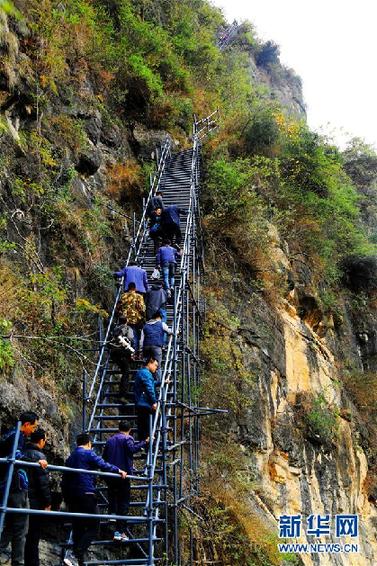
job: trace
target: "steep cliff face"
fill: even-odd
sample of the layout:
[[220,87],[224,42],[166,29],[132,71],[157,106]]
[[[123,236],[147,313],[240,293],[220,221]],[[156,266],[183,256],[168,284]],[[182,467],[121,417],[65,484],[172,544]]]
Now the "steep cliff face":
[[[240,40],[221,53],[214,44],[222,16],[200,0],[161,2],[35,2],[15,2],[27,19],[0,17],[0,192],[1,204],[0,271],[4,292],[0,297],[0,393],[1,425],[8,425],[18,411],[31,406],[40,412],[50,436],[55,461],[60,463],[68,450],[68,440],[80,425],[81,374],[83,367],[91,374],[94,356],[98,315],[105,316],[114,291],[110,271],[124,259],[131,240],[133,212],[138,213],[151,167],[151,152],[169,130],[178,145],[188,145],[192,110],[203,115],[222,104],[223,120],[218,136],[208,142],[203,161],[204,169],[217,149],[223,150],[219,179],[229,173],[233,190],[218,195],[216,210],[208,211],[215,190],[205,178],[204,200],[207,255],[207,319],[203,342],[204,371],[203,404],[229,409],[229,415],[203,422],[203,498],[194,503],[197,515],[188,514],[188,525],[193,528],[194,541],[183,540],[194,547],[197,563],[272,565],[285,563],[277,548],[277,516],[283,514],[359,513],[361,521],[358,555],[288,556],[290,563],[373,565],[377,563],[376,512],[372,502],[377,499],[375,400],[377,356],[376,265],[374,258],[350,257],[344,267],[344,277],[331,297],[328,284],[321,281],[324,263],[339,260],[335,244],[328,252],[326,237],[342,228],[346,237],[356,216],[343,225],[336,224],[341,199],[328,209],[326,180],[336,165],[336,150],[325,147],[294,122],[306,117],[300,79],[279,64],[274,46]],[[348,172],[361,189],[363,220],[371,239],[375,238],[375,156],[360,157],[357,149],[347,157]],[[51,565],[55,548],[46,547],[44,565]],[[227,171],[228,158],[236,160],[238,169]],[[225,219],[217,217],[233,198]],[[354,203],[343,196],[348,211]],[[236,184],[246,178],[247,190]],[[324,248],[319,258],[315,256],[317,246]],[[287,232],[294,235],[296,242],[288,241]]]
[[[210,357],[217,354],[216,344],[230,343],[231,353],[229,359],[219,354],[224,365],[218,364],[217,379],[225,394],[212,387],[208,400],[230,409],[230,419],[221,421],[220,428],[225,427],[228,433],[228,442],[235,442],[240,452],[232,455],[251,482],[246,501],[251,515],[257,520],[255,529],[268,528],[277,542],[277,521],[280,514],[302,515],[303,527],[309,515],[344,514],[359,514],[359,552],[354,554],[303,554],[299,557],[303,564],[371,565],[377,562],[376,525],[377,513],[371,497],[369,467],[375,462],[369,448],[374,436],[369,433],[346,385],[347,377],[352,372],[361,373],[375,359],[374,346],[367,344],[377,321],[376,312],[371,304],[365,305],[362,316],[356,317],[349,300],[343,299],[341,311],[335,317],[326,315],[319,308],[303,264],[291,258],[286,244],[281,243],[272,229],[274,236],[270,251],[275,270],[289,276],[290,289],[283,300],[273,303],[251,284],[244,270],[226,262],[222,263],[222,277],[218,277],[215,267],[210,271],[208,283],[211,316],[209,332],[205,340],[205,353]],[[304,528],[298,542],[340,542],[332,537],[306,537]],[[231,491],[237,483],[232,466],[231,473],[223,475],[223,484]],[[270,550],[271,564],[280,564],[284,557],[274,557]],[[346,536],[341,543],[356,541]],[[228,381],[234,383],[234,389],[230,388]],[[254,545],[259,543],[251,534]],[[363,326],[366,334],[360,334]]]

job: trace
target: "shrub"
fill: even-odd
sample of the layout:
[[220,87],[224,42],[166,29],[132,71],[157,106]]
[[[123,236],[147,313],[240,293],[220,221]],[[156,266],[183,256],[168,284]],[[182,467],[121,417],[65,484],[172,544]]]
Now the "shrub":
[[279,63],[280,49],[278,45],[272,41],[267,41],[266,43],[262,44],[258,50],[256,60],[257,65],[262,67],[266,67],[270,64]]
[[310,439],[321,444],[330,445],[335,439],[338,427],[338,411],[333,407],[329,405],[324,396],[321,394],[314,398],[311,396],[304,396],[300,399],[299,406],[303,420],[307,428],[306,433],[309,439]]

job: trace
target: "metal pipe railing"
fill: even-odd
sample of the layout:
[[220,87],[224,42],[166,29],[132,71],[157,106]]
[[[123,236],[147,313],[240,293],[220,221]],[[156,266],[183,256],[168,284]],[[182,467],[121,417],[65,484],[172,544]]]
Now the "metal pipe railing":
[[[152,179],[149,193],[144,206],[142,217],[139,223],[138,229],[134,235],[132,243],[128,253],[125,266],[131,261],[133,252],[136,257],[139,255],[141,247],[146,235],[147,230],[146,221],[146,212],[151,199],[158,189],[168,160],[171,155],[171,138],[167,135],[161,153],[158,169]],[[101,346],[99,356],[92,381],[91,382],[88,395],[86,397],[86,402],[89,402],[92,397],[98,378],[101,369],[103,369],[103,359],[112,326],[115,316],[116,310],[122,291],[124,278],[122,278],[118,289],[116,295],[111,314],[103,342]],[[96,411],[92,410],[92,416]]]

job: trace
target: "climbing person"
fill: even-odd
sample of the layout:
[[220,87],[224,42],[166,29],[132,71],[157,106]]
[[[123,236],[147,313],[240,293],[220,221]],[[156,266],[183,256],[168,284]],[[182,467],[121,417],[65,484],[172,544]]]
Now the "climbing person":
[[161,243],[162,235],[161,224],[162,208],[157,208],[152,214],[150,218],[150,223],[151,221],[149,232],[149,237],[153,240],[154,244],[154,252],[156,253]]
[[[62,491],[65,502],[68,506],[69,512],[78,513],[98,514],[98,510],[94,475],[83,472],[72,472],[64,471],[62,482]],[[98,469],[102,471],[118,474],[124,480],[128,474],[123,470],[105,461],[92,450],[91,438],[86,432],[77,436],[76,442],[77,446],[65,462],[65,467],[87,470],[93,470]],[[83,566],[86,553],[92,541],[96,538],[99,526],[98,519],[78,518],[72,518],[73,555],[66,556],[63,561],[67,566]]]
[[112,331],[109,343],[110,358],[119,368],[121,372],[120,388],[119,392],[122,397],[127,393],[127,389],[129,373],[129,366],[131,358],[135,352],[133,345],[134,343],[134,332],[130,325],[127,324],[127,320],[122,313],[119,317],[119,321]]
[[137,418],[138,438],[139,441],[146,440],[149,436],[149,423],[150,415],[153,415],[157,408],[156,383],[153,375],[157,372],[159,365],[157,360],[151,356],[145,361],[145,365],[136,372],[134,388],[135,402],[135,406]]
[[161,217],[161,229],[164,237],[169,239],[173,241],[175,238],[175,243],[180,246],[182,238],[181,230],[180,225],[180,215],[189,212],[185,209],[181,208],[176,205],[171,205],[164,208]]
[[[51,511],[51,495],[49,475],[47,471],[41,467],[37,468],[28,468],[27,474],[29,482],[28,495],[31,509],[41,509],[47,511]],[[40,566],[39,553],[39,542],[41,534],[41,526],[44,518],[33,514],[29,516],[29,524],[25,547],[25,566]],[[43,429],[38,429],[31,434],[25,446],[23,454],[23,459],[30,462],[38,462],[41,460],[46,460],[43,450],[46,443],[46,433]]]
[[173,332],[164,321],[162,323],[162,316],[160,311],[156,311],[150,320],[147,321],[143,328],[142,337],[143,356],[147,359],[152,357],[158,361],[158,369],[156,373],[157,380],[160,380],[161,372],[162,354],[162,350],[164,343],[165,334],[172,336]]
[[[0,543],[0,552],[5,552],[10,542],[11,544],[11,566],[24,566],[24,553],[26,536],[28,531],[28,515],[21,513],[7,513]],[[29,508],[28,491],[28,477],[26,471],[22,467],[16,466],[13,473],[7,505],[13,508],[18,508],[25,509]],[[16,453],[16,459],[21,459],[24,451],[26,440],[38,427],[38,415],[34,412],[28,411],[23,413],[19,416],[20,428],[20,433]],[[17,429],[15,427],[0,438],[0,457],[11,457]],[[8,465],[5,464],[0,466],[0,501],[4,497],[4,493],[7,481],[7,475]],[[47,461],[43,458],[38,460],[39,465],[44,469],[47,467]]]
[[158,251],[156,255],[156,266],[158,270],[162,267],[163,278],[164,282],[164,287],[167,292],[169,299],[174,288],[175,278],[175,272],[178,258],[180,257],[180,253],[176,249],[171,246],[171,240],[165,240],[164,244]]
[[[142,450],[146,445],[149,439],[136,442],[131,434],[131,426],[126,420],[119,423],[119,429],[117,433],[112,436],[107,440],[103,453],[103,459],[109,463],[122,469],[131,474],[135,471],[133,465],[133,455]],[[130,480],[126,478],[125,480],[113,478],[109,478],[106,482],[108,486],[108,510],[109,514],[122,515],[127,515],[129,507],[131,491],[130,488]],[[116,530],[113,536],[113,540],[123,542],[128,540],[126,533],[127,521],[119,518],[116,523]]]
[[146,213],[149,219],[150,218],[151,219],[156,209],[162,209],[164,208],[163,199],[163,195],[161,191],[157,191],[154,196],[152,196],[148,204]]
[[147,273],[145,270],[138,266],[136,262],[133,261],[128,263],[130,264],[119,271],[113,273],[115,278],[119,278],[124,277],[124,290],[126,291],[130,283],[134,283],[136,287],[136,292],[141,294],[145,294],[149,289]]
[[146,294],[145,298],[146,304],[146,320],[150,320],[157,311],[161,312],[163,322],[167,322],[166,302],[167,304],[168,296],[166,290],[162,286],[161,282],[157,282],[152,284],[150,289]]
[[119,303],[118,309],[121,314],[127,321],[128,325],[132,328],[134,335],[134,347],[136,354],[139,352],[139,347],[141,330],[145,319],[145,314],[146,308],[144,298],[143,296],[136,292],[136,284],[132,282],[128,284],[127,293],[122,294]]

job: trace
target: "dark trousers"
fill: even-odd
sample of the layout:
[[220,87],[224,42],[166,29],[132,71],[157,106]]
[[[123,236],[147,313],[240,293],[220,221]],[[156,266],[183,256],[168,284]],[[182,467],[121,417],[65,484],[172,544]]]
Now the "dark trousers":
[[116,350],[114,349],[111,353],[111,360],[117,365],[121,372],[121,376],[119,393],[123,396],[127,393],[129,377],[129,360],[130,356],[127,352],[126,354],[123,349]]
[[149,429],[149,418],[151,414],[153,415],[152,411],[145,407],[136,407],[137,420],[138,434],[138,441],[144,440],[149,437],[150,430]]
[[39,555],[39,544],[41,533],[41,524],[43,520],[43,517],[30,515],[29,518],[29,528],[28,533],[26,538],[25,551],[25,566],[40,566]]
[[[99,526],[99,521],[95,519],[81,518],[74,518],[72,521],[73,551],[79,561],[84,559],[85,554],[93,540],[97,537]],[[85,494],[80,496],[76,496],[75,499],[69,502],[69,511],[73,513],[85,513],[98,514],[97,500],[95,494]]]
[[167,224],[162,227],[164,237],[170,239],[173,243],[174,239],[177,245],[180,245],[182,240],[182,235],[181,231],[180,226],[179,226],[175,224]]
[[[11,563],[12,566],[24,566],[24,552],[26,536],[28,531],[28,515],[24,514],[8,513],[6,517],[5,523],[1,538],[0,547],[0,552],[5,551],[11,541],[12,546]],[[18,493],[10,493],[8,500],[8,506],[16,508],[29,508],[29,505],[27,491],[23,491]]]
[[[129,507],[131,490],[130,489],[130,480],[126,479],[116,479],[112,480],[108,480],[108,513],[118,515],[127,515]],[[116,526],[118,531],[122,533],[126,531],[127,524],[127,520],[117,520]]]

